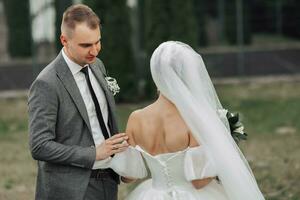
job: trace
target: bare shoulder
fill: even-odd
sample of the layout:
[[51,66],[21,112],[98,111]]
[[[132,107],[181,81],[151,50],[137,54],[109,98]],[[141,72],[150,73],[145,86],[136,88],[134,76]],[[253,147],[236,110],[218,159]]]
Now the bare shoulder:
[[128,121],[128,123],[135,123],[139,121],[141,117],[141,111],[143,110],[138,109],[140,110],[136,110],[132,112],[129,116]]
[[130,114],[129,118],[130,118],[135,121],[135,120],[139,120],[140,121],[144,119],[144,118],[148,118],[150,114],[151,115],[152,114],[154,109],[153,110],[153,105],[151,104],[145,107],[134,111]]
[[128,120],[126,128],[126,134],[128,135],[129,139],[129,144],[131,145],[135,145],[135,134],[139,132],[140,126],[140,110],[136,110],[132,112],[129,117]]

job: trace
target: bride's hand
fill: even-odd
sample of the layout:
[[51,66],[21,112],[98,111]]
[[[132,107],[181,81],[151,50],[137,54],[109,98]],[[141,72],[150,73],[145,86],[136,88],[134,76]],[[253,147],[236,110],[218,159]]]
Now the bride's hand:
[[197,180],[193,180],[192,183],[196,189],[200,189],[204,187],[210,183],[214,178],[215,177],[208,177],[210,178],[206,178]]
[[137,179],[127,177],[121,176],[121,181],[124,183],[130,183],[136,181]]

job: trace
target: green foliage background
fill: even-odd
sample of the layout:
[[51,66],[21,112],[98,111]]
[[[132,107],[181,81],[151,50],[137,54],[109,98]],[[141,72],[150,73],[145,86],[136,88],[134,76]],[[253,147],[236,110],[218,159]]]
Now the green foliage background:
[[29,0],[3,0],[6,18],[6,22],[8,27],[8,51],[10,56],[14,58],[17,57],[28,57],[32,55],[32,39],[31,32],[30,17],[29,4]]
[[106,67],[109,76],[116,78],[120,87],[122,91],[127,91],[125,92],[120,92],[118,96],[117,95],[117,100],[121,101],[125,101],[134,100],[135,95],[136,91],[136,87],[135,80],[136,80],[135,65],[133,58],[131,42],[131,27],[129,19],[129,9],[126,4],[126,1],[122,0],[113,0],[115,1],[105,0],[100,1],[94,0],[85,0],[82,2],[91,7],[100,18],[101,22],[102,44],[102,49],[99,56],[104,63]]
[[62,46],[62,45],[59,38],[60,38],[61,32],[61,25],[63,14],[63,13],[66,9],[68,7],[73,4],[73,0],[54,0],[55,12],[56,15],[55,20],[55,32],[56,38],[55,42],[56,46],[56,51],[59,52],[61,50]]

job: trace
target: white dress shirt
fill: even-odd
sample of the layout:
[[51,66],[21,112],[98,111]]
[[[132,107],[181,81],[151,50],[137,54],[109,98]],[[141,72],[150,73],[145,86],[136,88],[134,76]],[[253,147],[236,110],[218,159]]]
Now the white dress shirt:
[[[105,139],[102,132],[97,116],[95,107],[84,73],[81,72],[82,67],[73,61],[65,54],[64,49],[62,49],[62,54],[72,74],[79,89],[81,95],[85,104],[89,120],[92,132],[93,139],[96,146],[102,143]],[[107,126],[108,122],[108,108],[107,103],[104,92],[95,77],[90,68],[89,67],[88,71],[91,83],[96,96],[99,103],[105,124],[109,134],[111,134]],[[93,169],[98,169],[102,166],[107,164],[111,157],[107,158],[107,159],[99,161],[95,161],[94,166],[93,164]]]

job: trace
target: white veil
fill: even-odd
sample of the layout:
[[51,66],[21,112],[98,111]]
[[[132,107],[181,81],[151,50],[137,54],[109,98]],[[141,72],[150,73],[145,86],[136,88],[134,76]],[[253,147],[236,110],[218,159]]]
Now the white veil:
[[223,108],[216,93],[201,56],[197,53],[189,46],[181,42],[169,41],[161,44],[154,52],[150,62],[152,77],[157,87],[164,96],[174,103],[199,144],[203,145],[207,156],[212,162],[217,172],[219,178],[230,200],[262,200],[264,198],[258,187],[254,176],[246,160],[234,141],[231,135],[225,120],[218,114],[218,110]]

